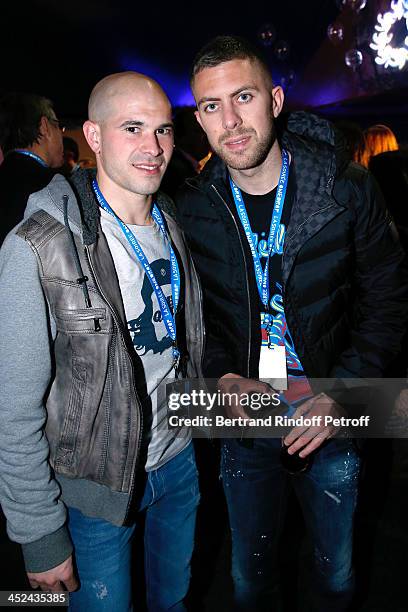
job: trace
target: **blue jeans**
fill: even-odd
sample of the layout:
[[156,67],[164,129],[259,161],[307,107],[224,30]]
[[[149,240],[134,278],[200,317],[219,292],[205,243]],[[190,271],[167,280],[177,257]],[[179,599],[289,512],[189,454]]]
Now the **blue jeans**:
[[[144,550],[147,602],[149,610],[156,612],[172,611],[179,612],[186,610],[183,601],[187,593],[190,579],[190,564],[193,548],[196,513],[199,499],[198,480],[193,447],[191,443],[181,453],[160,468],[148,473],[144,492],[137,509],[145,513]],[[70,610],[74,612],[125,612],[133,610],[131,594],[132,589],[131,554],[132,539],[138,525],[119,527],[100,519],[86,517],[77,509],[69,508],[69,529],[74,545],[75,556],[81,588],[70,596]]]
[[278,610],[279,593],[277,549],[287,501],[289,486],[293,486],[303,512],[306,525],[311,535],[314,547],[315,577],[313,612],[343,612],[348,609],[353,594],[354,580],[352,561],[353,518],[356,505],[360,461],[350,440],[333,439],[320,448],[314,455],[314,460],[308,471],[299,474],[291,475],[281,466],[279,457],[281,446],[281,439],[254,439],[252,447],[243,445],[238,440],[230,439],[223,442],[221,469],[224,489],[227,501],[232,539],[232,572],[234,584],[235,610],[247,610],[253,612]]

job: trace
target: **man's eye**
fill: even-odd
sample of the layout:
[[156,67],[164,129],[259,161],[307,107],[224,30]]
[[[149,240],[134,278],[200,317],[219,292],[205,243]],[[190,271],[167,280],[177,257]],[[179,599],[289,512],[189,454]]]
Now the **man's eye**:
[[126,129],[127,132],[134,134],[134,133],[138,133],[140,130],[140,128],[136,126],[127,126]]
[[240,102],[244,102],[245,103],[251,101],[253,97],[250,93],[241,93],[238,98],[239,103]]
[[209,113],[215,112],[217,109],[217,105],[214,103],[208,103],[204,108],[204,112]]
[[156,130],[156,134],[161,135],[171,135],[173,131],[174,130],[170,127],[166,127],[164,128],[159,128]]

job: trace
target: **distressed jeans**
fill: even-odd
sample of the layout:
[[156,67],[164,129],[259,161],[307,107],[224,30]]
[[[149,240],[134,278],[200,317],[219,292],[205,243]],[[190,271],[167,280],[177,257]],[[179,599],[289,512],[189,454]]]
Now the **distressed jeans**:
[[[179,612],[186,610],[183,601],[187,593],[190,579],[190,564],[193,548],[196,513],[199,499],[198,480],[193,447],[191,443],[180,454],[158,469],[148,472],[145,489],[138,510],[145,513],[144,542],[144,553],[147,599],[148,609],[154,612],[174,611]],[[69,508],[69,529],[74,545],[75,557],[81,588],[70,596],[69,610],[73,612],[127,612],[133,610],[132,599],[131,544],[138,522],[128,527],[119,527],[100,519],[86,517],[77,509]]]
[[233,439],[223,441],[221,471],[228,509],[232,539],[232,572],[234,584],[235,610],[257,612],[275,612],[280,611],[277,549],[290,485],[292,485],[301,506],[307,528],[311,536],[314,549],[315,575],[313,612],[343,612],[347,610],[351,601],[354,585],[352,561],[353,518],[356,505],[360,461],[350,440],[340,439],[330,440],[315,453],[313,462],[308,471],[291,476],[281,465],[279,457],[281,446],[281,439],[255,439],[252,446]]

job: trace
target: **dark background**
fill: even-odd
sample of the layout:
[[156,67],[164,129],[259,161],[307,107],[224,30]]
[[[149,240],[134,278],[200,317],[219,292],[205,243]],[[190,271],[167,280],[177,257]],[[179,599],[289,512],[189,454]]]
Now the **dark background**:
[[[72,0],[68,2],[49,0],[26,1],[2,3],[0,47],[1,68],[0,93],[7,90],[32,91],[49,97],[55,102],[58,114],[67,123],[79,124],[86,116],[87,101],[92,88],[99,79],[110,73],[131,69],[147,73],[157,79],[168,92],[174,106],[193,103],[187,82],[193,56],[205,42],[217,34],[239,34],[260,45],[259,33],[270,22],[274,27],[275,39],[272,45],[264,49],[276,83],[283,83],[286,89],[288,108],[323,107],[323,113],[334,117],[347,115],[360,121],[363,127],[380,120],[389,122],[401,139],[408,140],[408,67],[402,71],[380,68],[374,64],[374,52],[368,47],[378,13],[389,9],[391,0],[368,0],[365,8],[357,15],[341,6],[341,0],[289,0],[270,2],[251,1],[240,4],[228,2],[138,2],[126,0]],[[362,67],[355,71],[345,66],[344,53],[351,48],[360,48],[365,56]],[[334,22],[341,22],[344,28],[344,41],[337,47],[327,40],[327,26]],[[283,40],[288,43],[289,52],[283,60],[278,59],[276,47]],[[358,96],[360,102],[351,101]],[[342,101],[348,101],[344,109]]]
[[[279,32],[279,38],[292,41],[295,56],[294,65],[301,67],[312,56],[325,36],[327,25],[339,12],[334,0],[286,0],[282,2],[248,2],[246,10],[233,3],[211,2],[148,2],[96,0],[72,0],[68,2],[57,2],[53,0],[34,0],[27,2],[9,2],[2,5],[2,23],[1,48],[2,66],[0,87],[31,90],[53,98],[62,115],[83,115],[86,111],[87,98],[93,85],[106,74],[132,68],[152,73],[162,80],[171,90],[188,75],[193,56],[206,41],[218,34],[239,34],[256,41],[257,33],[262,24],[272,22]],[[173,103],[180,103],[180,94],[174,96]]]

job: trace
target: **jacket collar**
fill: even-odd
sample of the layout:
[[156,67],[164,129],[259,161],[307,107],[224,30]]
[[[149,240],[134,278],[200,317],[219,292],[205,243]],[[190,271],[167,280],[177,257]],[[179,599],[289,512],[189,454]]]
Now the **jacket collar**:
[[[344,141],[334,128],[331,123],[312,114],[304,112],[298,112],[291,115],[281,139],[282,146],[290,151],[293,161],[293,166],[291,170],[295,175],[295,197],[285,243],[282,270],[284,283],[288,278],[296,256],[302,245],[344,209],[333,199],[332,192],[335,178],[343,172],[349,162]],[[228,186],[228,171],[224,162],[215,155],[208,163],[200,175],[186,181],[190,186],[204,191],[212,198],[214,197],[213,184],[228,203],[231,199]]]

